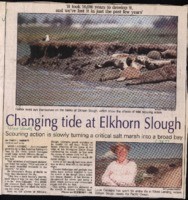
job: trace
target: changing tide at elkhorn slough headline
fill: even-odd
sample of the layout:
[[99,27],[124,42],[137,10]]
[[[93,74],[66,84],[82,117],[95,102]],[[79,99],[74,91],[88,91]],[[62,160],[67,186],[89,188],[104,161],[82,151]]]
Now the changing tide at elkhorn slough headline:
[[[20,117],[16,114],[9,114],[6,118],[6,122],[7,126],[12,127],[33,127],[37,131],[41,130],[42,127],[50,127],[52,131],[57,131],[59,126],[63,127],[64,128],[80,128],[84,126],[87,128],[96,128],[98,125],[98,128],[117,129],[121,128],[124,129],[139,129],[143,126],[140,120],[136,120],[124,119],[120,118],[120,116],[114,116],[108,115],[104,116],[100,116],[99,120],[99,124],[97,125],[95,117],[93,117],[84,121],[75,115],[71,117],[66,115],[67,116],[62,116],[61,120],[61,125],[58,125],[58,119],[56,118],[50,119],[52,118],[46,118],[43,114],[41,117],[35,118],[30,118]],[[174,133],[175,130],[179,130],[182,128],[181,123],[175,116],[173,120],[167,121],[169,120],[156,120],[154,116],[150,116],[152,117],[145,117],[144,122],[144,129],[146,129],[167,130],[168,133]]]

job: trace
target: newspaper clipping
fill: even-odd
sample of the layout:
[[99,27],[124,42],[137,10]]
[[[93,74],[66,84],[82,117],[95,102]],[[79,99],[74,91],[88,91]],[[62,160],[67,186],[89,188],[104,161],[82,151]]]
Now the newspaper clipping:
[[185,198],[186,162],[186,129],[185,125],[186,69],[187,7],[114,4],[69,4],[47,3],[20,3],[16,4],[8,3],[6,10],[5,86],[4,93],[3,167],[3,176],[2,189],[4,194],[51,195],[127,197],[152,197]]

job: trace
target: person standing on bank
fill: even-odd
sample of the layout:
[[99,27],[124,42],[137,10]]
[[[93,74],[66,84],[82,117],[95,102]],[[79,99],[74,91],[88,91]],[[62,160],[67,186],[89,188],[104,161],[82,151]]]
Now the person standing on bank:
[[114,146],[111,147],[111,151],[116,154],[117,160],[110,163],[107,168],[105,172],[102,177],[102,182],[104,185],[111,186],[136,186],[135,182],[135,178],[137,173],[137,166],[135,162],[127,159],[128,155],[129,150],[130,152],[130,148],[128,145],[121,143],[119,143]]

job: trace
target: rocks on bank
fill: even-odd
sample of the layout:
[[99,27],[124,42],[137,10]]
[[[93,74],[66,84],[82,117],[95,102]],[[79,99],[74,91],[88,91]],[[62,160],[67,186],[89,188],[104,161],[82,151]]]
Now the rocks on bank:
[[106,81],[110,80],[119,81],[128,81],[127,84],[136,84],[166,81],[170,80],[175,81],[176,77],[177,45],[173,44],[158,45],[150,44],[139,44],[133,45],[125,43],[120,43],[116,42],[110,43],[77,42],[71,42],[51,41],[47,42],[42,41],[38,42],[29,43],[30,49],[30,56],[26,56],[18,60],[18,63],[22,65],[26,65],[35,69],[42,68],[49,70],[57,70],[63,73],[73,75],[73,80],[96,81]]

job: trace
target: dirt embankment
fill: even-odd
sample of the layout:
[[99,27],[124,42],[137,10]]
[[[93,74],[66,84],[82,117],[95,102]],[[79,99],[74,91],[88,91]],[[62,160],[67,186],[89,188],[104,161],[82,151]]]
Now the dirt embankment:
[[177,166],[179,167],[171,168],[172,169],[165,167],[167,168],[164,168],[160,169],[160,172],[152,177],[145,180],[140,184],[138,185],[141,187],[148,187],[165,188],[165,187],[172,188],[180,188],[182,184],[182,166]]
[[170,51],[175,52],[177,47],[175,44],[161,45],[141,44],[133,45],[125,43],[109,43],[75,42],[69,42],[53,41],[45,42],[41,41],[39,42],[35,42],[30,44],[30,57],[24,57],[18,60],[18,63],[22,65],[26,65],[33,68],[42,68],[50,70],[58,70],[63,73],[70,74],[74,76],[73,80],[95,81],[99,81],[104,74],[104,73],[117,74],[118,70],[116,65],[112,64],[105,67],[101,67],[100,69],[96,67],[107,61],[111,61],[114,53],[122,54],[135,55],[133,57],[140,55],[146,55],[152,51],[158,51],[161,55],[161,59],[176,59],[176,52],[175,55]]
[[153,50],[160,51],[158,52],[163,52],[170,49],[172,50],[176,50],[177,46],[173,44],[159,45],[155,44],[141,44],[133,45],[126,43],[116,43],[118,42],[110,43],[102,43],[82,42],[83,43],[77,42],[64,42],[56,41],[46,42],[40,41],[42,42],[38,42],[30,43],[30,47],[31,53],[30,57],[34,59],[35,58],[39,59],[43,57],[50,58],[58,57],[64,59],[64,58],[68,58],[73,56],[94,55],[106,55],[110,55],[117,52],[133,54],[146,54]]

